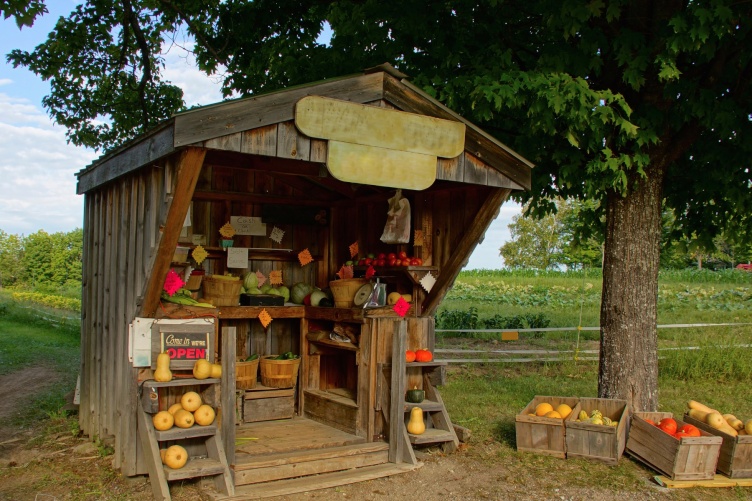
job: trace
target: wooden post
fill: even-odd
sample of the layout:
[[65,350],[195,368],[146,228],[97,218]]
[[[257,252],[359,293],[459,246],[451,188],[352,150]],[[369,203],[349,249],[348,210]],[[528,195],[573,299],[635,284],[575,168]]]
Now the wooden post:
[[405,320],[395,320],[393,324],[392,347],[391,380],[389,440],[389,461],[395,463],[406,462],[412,464],[417,464],[417,462],[404,425],[404,400],[406,371],[405,358],[407,327]]
[[[233,465],[235,462],[235,438],[236,434],[235,421],[235,417],[236,413],[235,409],[236,401],[235,395],[236,389],[235,372],[236,350],[236,327],[224,327],[221,329],[222,343],[222,364],[221,395],[220,399],[221,407],[220,436],[223,443],[228,465]],[[231,467],[231,472],[234,472]]]
[[153,317],[159,303],[163,283],[171,262],[171,257],[174,253],[202,166],[206,152],[204,148],[188,148],[182,152],[178,162],[177,171],[177,178],[173,194],[173,198],[168,211],[165,223],[143,295],[144,299],[138,316],[145,317]]

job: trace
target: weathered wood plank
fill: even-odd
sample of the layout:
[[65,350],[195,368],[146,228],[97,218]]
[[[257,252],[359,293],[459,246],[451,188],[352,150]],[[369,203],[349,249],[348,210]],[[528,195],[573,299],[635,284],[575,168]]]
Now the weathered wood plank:
[[457,157],[451,158],[437,158],[436,175],[436,179],[459,182],[463,182],[464,172],[464,155],[458,155]]
[[236,344],[236,329],[232,327],[223,327],[221,331],[222,359],[221,358],[222,372],[220,391],[220,433],[221,445],[228,464],[235,464],[235,439],[236,435],[235,408],[236,382],[235,378]]
[[511,190],[497,188],[490,192],[485,200],[472,225],[468,226],[459,243],[447,261],[442,264],[440,276],[427,296],[423,306],[425,315],[433,315],[436,309],[445,295],[449,287],[454,281],[461,270],[465,261],[486,231],[491,222],[495,219],[502,204],[510,194]]
[[294,104],[300,99],[308,95],[330,96],[355,102],[366,102],[381,99],[383,75],[378,73],[370,75],[362,75],[326,80],[319,84],[298,87],[188,111],[175,117],[175,131],[174,146],[183,146],[230,133],[244,131],[293,119]]
[[471,184],[477,184],[486,185],[488,180],[488,170],[492,168],[488,166],[473,155],[466,152],[463,156],[465,160],[464,163],[464,173],[463,182]]
[[173,141],[174,125],[173,120],[169,120],[161,127],[153,131],[133,144],[127,144],[123,147],[114,151],[78,173],[77,193],[82,194],[90,191],[119,177],[134,171],[174,152]]
[[242,135],[241,152],[274,157],[277,155],[277,136],[278,130],[276,124],[270,125],[243,132]]
[[277,156],[285,158],[308,161],[310,159],[311,139],[298,132],[293,121],[287,121],[279,124],[278,127]]
[[226,150],[239,152],[241,151],[242,135],[239,131],[236,133],[218,137],[207,140],[203,143],[203,147],[210,149]]
[[178,166],[177,180],[164,228],[144,297],[144,302],[141,306],[141,316],[149,317],[154,315],[158,304],[162,286],[178,241],[179,236],[203,162],[206,150],[193,148],[188,148],[181,155]]

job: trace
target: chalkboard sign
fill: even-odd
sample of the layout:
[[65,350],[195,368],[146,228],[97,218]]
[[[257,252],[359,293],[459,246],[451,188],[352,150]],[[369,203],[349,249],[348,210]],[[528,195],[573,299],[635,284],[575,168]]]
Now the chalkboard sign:
[[214,324],[163,324],[155,323],[152,327],[152,368],[156,368],[156,355],[162,352],[170,354],[170,369],[192,369],[197,360],[205,359],[213,363],[214,353]]

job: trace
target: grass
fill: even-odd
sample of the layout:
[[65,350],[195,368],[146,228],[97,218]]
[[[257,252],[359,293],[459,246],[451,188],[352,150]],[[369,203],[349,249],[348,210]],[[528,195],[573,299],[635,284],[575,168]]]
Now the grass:
[[14,420],[13,425],[26,426],[34,421],[56,413],[64,404],[64,395],[75,387],[80,364],[80,335],[78,323],[67,321],[51,323],[56,318],[71,316],[71,312],[64,312],[53,310],[44,310],[39,307],[31,308],[10,300],[8,294],[0,291],[0,375],[9,374],[16,371],[37,366],[44,366],[54,371],[57,377],[44,391],[34,394],[33,399]]

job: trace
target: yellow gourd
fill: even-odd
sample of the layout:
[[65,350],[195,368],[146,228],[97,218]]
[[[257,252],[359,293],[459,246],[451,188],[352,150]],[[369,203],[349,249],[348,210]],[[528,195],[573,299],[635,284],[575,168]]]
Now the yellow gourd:
[[188,459],[188,453],[182,446],[178,445],[173,445],[166,450],[164,456],[164,464],[169,467],[173,469],[178,469],[183,467],[186,463]]
[[221,364],[211,364],[211,377],[217,379],[221,378],[222,371],[222,367]]
[[170,358],[169,354],[162,352],[157,357],[156,369],[154,373],[154,380],[158,382],[168,382],[172,380],[172,373],[169,368],[170,362]]
[[201,380],[209,378],[211,375],[212,368],[210,363],[205,359],[200,359],[195,362],[193,369],[193,374],[194,378]]
[[409,421],[407,425],[407,429],[408,433],[415,435],[419,435],[424,433],[426,428],[423,417],[423,412],[421,408],[417,407],[414,407],[411,409]]

